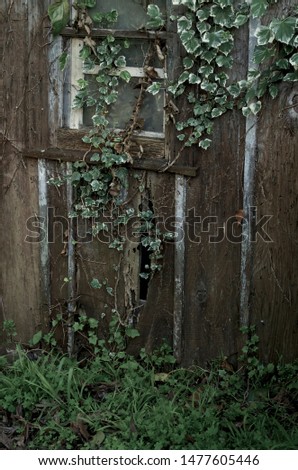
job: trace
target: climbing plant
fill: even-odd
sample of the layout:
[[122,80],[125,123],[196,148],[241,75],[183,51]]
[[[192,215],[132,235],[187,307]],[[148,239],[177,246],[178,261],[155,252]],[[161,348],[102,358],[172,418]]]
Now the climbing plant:
[[[93,106],[92,129],[82,139],[90,147],[82,161],[74,163],[71,180],[77,191],[77,199],[72,215],[95,219],[92,229],[94,235],[107,228],[100,218],[107,209],[112,213],[114,227],[124,226],[135,213],[124,201],[128,183],[127,164],[133,161],[130,150],[132,137],[139,128],[139,113],[146,93],[157,94],[163,92],[174,101],[182,95],[186,96],[189,105],[187,118],[179,119],[179,107],[173,118],[177,132],[177,138],[181,143],[181,150],[174,158],[175,162],[186,147],[197,146],[205,150],[211,145],[214,121],[225,113],[235,109],[241,110],[244,116],[257,115],[261,109],[264,96],[278,97],[280,82],[298,82],[298,7],[294,5],[281,17],[267,20],[266,15],[278,0],[254,0],[239,2],[231,0],[176,0],[171,3],[184,7],[170,18],[177,26],[177,32],[183,51],[181,69],[176,80],[162,82],[154,78],[154,68],[150,76],[145,72],[131,116],[123,130],[116,132],[109,121],[109,108],[117,102],[120,81],[128,82],[132,79],[126,67],[126,54],[130,47],[129,40],[118,41],[111,33],[96,42],[91,36],[92,27],[112,28],[118,17],[118,11],[89,13],[89,9],[96,6],[96,0],[77,0],[74,4],[76,15],[72,26],[87,31],[80,54],[86,72],[97,67],[96,93],[87,78],[78,81],[78,92],[73,104],[77,108]],[[250,23],[255,27],[255,47],[247,75],[236,81],[231,78],[236,66],[233,57],[236,31]],[[142,210],[139,215],[141,243],[151,252],[151,272],[159,270],[163,241],[173,235],[165,234],[156,229],[150,213]],[[54,36],[58,34],[70,21],[69,0],[58,0],[50,6],[48,11]],[[146,28],[155,31],[165,28],[165,20],[158,6],[151,1],[147,9],[148,19]],[[149,48],[144,61],[144,70],[148,65],[151,54],[155,52],[163,65],[166,55],[157,44],[154,52]],[[122,250],[125,239],[120,236],[111,241],[110,247]],[[65,66],[67,58],[65,52],[60,59],[61,67]],[[141,273],[145,278],[149,273]]]

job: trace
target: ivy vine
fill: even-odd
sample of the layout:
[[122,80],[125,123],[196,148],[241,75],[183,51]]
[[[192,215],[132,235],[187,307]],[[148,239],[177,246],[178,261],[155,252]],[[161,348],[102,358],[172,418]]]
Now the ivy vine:
[[[108,208],[113,215],[114,226],[126,225],[130,217],[135,216],[133,208],[128,208],[124,200],[125,191],[128,187],[128,173],[126,165],[133,160],[130,153],[131,137],[139,128],[139,113],[146,93],[157,94],[162,90],[173,100],[184,94],[189,104],[187,119],[179,119],[178,107],[174,118],[178,139],[181,143],[181,150],[176,157],[175,161],[186,147],[197,145],[205,150],[211,145],[214,121],[227,112],[236,109],[241,110],[244,116],[256,115],[261,111],[263,97],[269,94],[273,99],[278,96],[280,82],[298,82],[298,6],[293,6],[286,16],[272,19],[268,24],[262,24],[263,17],[277,0],[248,0],[241,3],[230,0],[177,0],[172,4],[184,6],[184,13],[169,18],[177,24],[177,32],[184,50],[181,72],[175,81],[163,83],[154,79],[154,67],[151,74],[145,73],[133,111],[125,129],[117,132],[110,127],[109,116],[110,106],[117,103],[119,82],[128,82],[132,79],[126,67],[126,55],[130,45],[128,40],[119,41],[111,34],[96,42],[91,35],[93,25],[103,28],[112,27],[119,17],[115,9],[107,13],[99,12],[89,16],[88,10],[96,6],[96,0],[78,0],[73,4],[78,14],[72,26],[86,30],[86,35],[80,55],[86,72],[98,67],[96,94],[87,78],[78,81],[78,93],[72,106],[77,107],[92,106],[95,110],[92,119],[93,127],[82,140],[90,146],[88,157],[75,163],[71,179],[78,192],[73,214],[94,219],[93,235],[107,229],[100,218]],[[233,54],[235,43],[235,31],[245,26],[252,19],[260,19],[260,25],[256,32],[256,44],[253,55],[253,66],[242,80],[232,81],[229,75],[234,65]],[[141,235],[141,242],[151,253],[151,272],[161,269],[162,243],[173,236],[156,230],[150,213],[142,210],[138,215],[140,219],[140,235],[146,230],[146,234]],[[57,0],[48,10],[54,34],[58,34],[70,21],[69,0]],[[150,30],[162,30],[165,26],[165,20],[158,6],[153,2],[147,7],[148,20],[146,28]],[[151,57],[155,52],[163,65],[165,55],[158,43],[148,48],[143,67],[148,72]],[[110,246],[119,250],[123,250],[124,238],[118,237],[111,242]],[[60,58],[61,68],[65,67],[67,56],[65,52]],[[145,278],[149,273],[141,273]]]

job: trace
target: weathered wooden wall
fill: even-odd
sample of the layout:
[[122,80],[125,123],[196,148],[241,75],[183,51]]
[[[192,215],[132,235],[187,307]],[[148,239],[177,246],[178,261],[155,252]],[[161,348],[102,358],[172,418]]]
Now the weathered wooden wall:
[[[104,315],[114,301],[104,289],[97,291],[90,287],[91,278],[106,279],[116,291],[117,305],[123,319],[128,315],[136,320],[141,336],[129,344],[129,350],[133,352],[144,346],[151,349],[166,339],[174,342],[183,364],[204,363],[219,355],[233,357],[241,348],[240,325],[255,324],[261,339],[261,355],[266,360],[276,359],[282,354],[288,361],[298,356],[297,235],[298,189],[297,185],[298,117],[298,86],[283,85],[278,100],[265,100],[262,112],[255,123],[254,154],[247,152],[247,123],[240,112],[228,113],[216,122],[213,145],[209,151],[192,151],[184,161],[198,171],[181,169],[178,164],[165,174],[154,171],[161,162],[152,163],[151,171],[143,171],[141,163],[130,171],[130,187],[127,198],[135,193],[136,185],[135,173],[142,177],[145,190],[134,202],[135,211],[150,201],[156,217],[166,217],[183,214],[184,239],[176,244],[166,243],[162,270],[150,282],[146,302],[140,302],[138,240],[132,240],[120,254],[97,240],[77,244],[73,253],[74,269],[71,282],[65,282],[70,272],[69,240],[71,228],[67,219],[70,197],[69,188],[46,186],[47,178],[66,173],[71,139],[66,131],[58,132],[65,122],[61,98],[64,78],[58,69],[57,61],[62,45],[61,41],[52,42],[46,18],[47,2],[6,2],[0,9],[0,52],[2,59],[0,90],[4,105],[0,107],[1,248],[0,320],[13,319],[16,323],[20,338],[25,342],[41,327],[46,329],[52,316],[73,307],[101,319],[102,334],[107,333],[109,317]],[[272,241],[258,238],[245,247],[241,237],[242,227],[236,224],[235,212],[242,208],[249,192],[259,221],[265,215],[273,216],[264,227]],[[55,217],[55,226],[49,225],[49,235],[55,234],[49,245],[45,239],[40,243],[25,243],[27,219],[31,217],[47,216],[49,208]],[[249,57],[247,48],[249,31],[245,30],[239,34],[235,59],[234,78],[245,76]],[[40,151],[61,146],[61,162],[54,159],[28,158],[44,155]],[[244,166],[250,157],[254,167],[254,176],[250,186],[245,179]],[[285,0],[278,6],[285,9],[292,3]],[[250,256],[244,260],[248,245]],[[175,150],[171,141],[166,145]]]
[[[47,74],[47,53],[43,46],[46,35],[41,27],[43,15],[39,11],[35,17],[29,16],[26,2],[12,2],[4,1],[1,6],[2,62],[1,69],[4,116],[1,123],[1,195],[0,199],[1,211],[1,301],[2,319],[12,319],[16,322],[20,336],[24,340],[29,339],[43,321],[41,313],[42,309],[40,293],[39,246],[25,242],[27,219],[39,213],[38,200],[38,178],[36,162],[22,157],[22,152],[29,142],[42,145],[44,138],[43,133],[47,134],[47,125],[43,124],[42,114],[46,116],[47,91],[45,78]],[[30,23],[31,34],[29,34],[28,23]]]

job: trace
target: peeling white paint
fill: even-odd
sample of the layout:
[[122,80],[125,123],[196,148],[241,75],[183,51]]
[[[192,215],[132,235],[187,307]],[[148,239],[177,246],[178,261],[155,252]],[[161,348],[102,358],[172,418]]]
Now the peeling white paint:
[[[48,237],[46,236],[40,240],[40,254],[41,276],[41,281],[42,297],[47,303],[49,307],[51,302],[50,287],[50,273],[49,254]],[[39,205],[39,216],[41,217],[41,221],[44,221],[46,228],[48,223],[48,218],[47,187],[47,174],[46,159],[38,159],[38,183]],[[47,235],[47,229],[46,232]]]
[[185,251],[184,228],[186,197],[186,178],[180,175],[176,175],[175,180],[175,230],[177,234],[177,240],[175,244],[174,279],[174,286],[175,290],[174,294],[173,331],[173,348],[176,359],[180,362],[182,351],[182,330],[184,301],[184,287],[185,265]]
[[84,78],[84,74],[82,65],[82,61],[80,58],[80,51],[84,42],[80,39],[72,39],[71,44],[71,49],[70,53],[71,55],[71,80],[70,97],[71,109],[69,126],[68,127],[72,129],[77,129],[81,127],[83,123],[83,113],[82,109],[76,109],[72,107],[72,105],[79,89],[78,84],[78,80]]
[[[257,146],[257,116],[250,116],[246,118],[246,134],[245,145],[244,168],[243,195],[243,208],[246,221],[243,225],[242,233],[241,258],[241,281],[240,304],[240,326],[249,326],[250,299],[251,285],[252,263],[253,249],[251,239],[251,230],[253,219],[253,214],[252,209],[254,205],[255,169]],[[248,68],[251,69],[255,68],[253,57],[254,50],[256,43],[256,39],[255,35],[256,31],[260,26],[260,20],[252,18],[249,23],[249,38],[248,61]]]

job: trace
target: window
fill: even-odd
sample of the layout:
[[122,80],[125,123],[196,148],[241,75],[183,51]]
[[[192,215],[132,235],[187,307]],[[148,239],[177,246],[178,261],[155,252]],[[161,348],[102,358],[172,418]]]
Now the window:
[[[86,12],[96,18],[115,9],[119,14],[114,23],[108,21],[99,23],[94,22],[89,31],[80,20],[74,21],[73,27],[66,27],[61,34],[63,39],[63,49],[69,52],[70,59],[64,79],[63,106],[63,123],[55,135],[56,154],[54,148],[47,151],[49,158],[62,158],[58,149],[63,150],[63,158],[73,161],[83,158],[88,147],[82,140],[93,127],[93,118],[96,113],[95,104],[92,100],[92,94],[96,95],[101,85],[100,62],[91,64],[87,56],[83,66],[82,57],[82,50],[90,45],[97,48],[109,38],[113,44],[120,48],[119,63],[110,73],[111,80],[118,80],[117,100],[113,101],[113,97],[106,93],[110,103],[108,114],[100,113],[107,118],[111,129],[121,132],[129,127],[132,115],[136,118],[130,137],[130,145],[129,152],[133,160],[131,166],[136,169],[163,171],[190,176],[196,176],[194,152],[187,149],[181,153],[181,144],[176,137],[177,132],[175,124],[176,113],[185,113],[188,105],[186,96],[179,96],[177,107],[165,90],[165,85],[176,79],[180,75],[183,52],[177,35],[175,22],[170,19],[178,7],[174,0],[96,0],[96,6]],[[150,4],[158,5],[165,21],[163,27],[156,30],[144,28],[148,20],[147,9]],[[89,83],[91,99],[80,108],[74,108],[73,104],[81,91],[77,81]],[[148,93],[147,88],[155,87],[156,93]],[[140,105],[137,113],[133,113],[138,101]],[[142,97],[139,101],[141,87],[145,89]]]
[[[165,19],[167,18],[167,0],[155,0],[151,2],[147,0],[97,0],[95,7],[88,9],[88,13],[94,20],[100,15],[116,10],[118,14],[117,20],[112,24],[101,24],[101,28],[93,28],[90,36],[91,46],[86,44],[86,31],[76,30],[72,28],[66,28],[63,35],[72,37],[70,49],[71,54],[71,70],[68,88],[69,99],[65,100],[65,113],[64,128],[82,130],[76,135],[81,138],[93,125],[93,119],[96,114],[95,99],[99,89],[104,93],[105,87],[109,103],[108,114],[104,116],[108,121],[112,129],[121,132],[129,127],[133,116],[135,123],[131,138],[132,142],[131,150],[134,157],[156,159],[167,159],[169,154],[167,146],[168,136],[168,130],[165,115],[166,99],[164,91],[165,80],[167,79],[167,63],[168,51],[167,44],[168,34],[165,27],[160,31],[148,31],[144,29],[148,20],[147,9],[149,3],[157,4]],[[118,82],[115,102],[109,93],[109,89],[101,72],[101,49],[105,49],[107,37],[111,43],[109,47],[119,50],[119,60],[115,69],[110,71],[110,78]],[[84,84],[88,83],[88,95],[90,99],[79,110],[72,107],[80,92],[78,83]],[[84,51],[88,48],[100,53],[98,57],[93,57],[93,62]],[[159,92],[154,94],[149,93],[146,89],[152,85],[156,86]],[[86,59],[83,66],[82,56]],[[60,133],[63,140],[63,129]],[[121,77],[131,78],[126,80]]]

